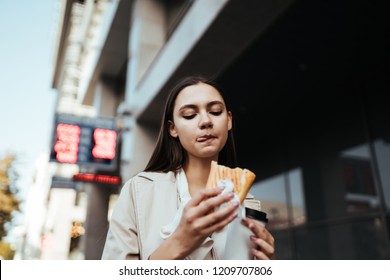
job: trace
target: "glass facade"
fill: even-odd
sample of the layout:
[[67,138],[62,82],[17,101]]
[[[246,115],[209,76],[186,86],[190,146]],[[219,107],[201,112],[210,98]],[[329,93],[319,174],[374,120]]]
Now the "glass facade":
[[[386,102],[378,95],[361,93],[351,96],[338,92],[321,101],[321,106],[313,106],[319,96],[308,96],[300,100],[298,107],[285,108],[283,115],[284,124],[281,129],[274,123],[273,133],[259,130],[254,137],[256,141],[251,140],[252,154],[241,161],[257,173],[257,179],[251,191],[262,203],[262,209],[270,215],[268,227],[275,235],[279,259],[390,259],[389,235],[390,151],[389,133],[390,117]],[[259,126],[252,122],[253,127]]]
[[276,240],[277,258],[282,259],[390,259],[390,208],[390,111],[388,99],[390,91],[390,51],[390,38],[383,35],[388,32],[389,20],[382,9],[367,1],[357,1],[355,6],[338,6],[337,10],[333,1],[321,1],[321,10],[310,1],[299,1],[223,73],[219,78],[232,109],[235,124],[234,129],[240,166],[253,170],[257,176],[251,191],[262,203],[263,210],[268,213],[270,221],[268,225]]

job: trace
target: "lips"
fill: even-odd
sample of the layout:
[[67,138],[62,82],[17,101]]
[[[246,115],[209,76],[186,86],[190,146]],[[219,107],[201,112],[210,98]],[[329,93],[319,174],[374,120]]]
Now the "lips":
[[213,139],[217,138],[216,137],[212,135],[204,135],[202,136],[197,138],[197,142],[203,142]]

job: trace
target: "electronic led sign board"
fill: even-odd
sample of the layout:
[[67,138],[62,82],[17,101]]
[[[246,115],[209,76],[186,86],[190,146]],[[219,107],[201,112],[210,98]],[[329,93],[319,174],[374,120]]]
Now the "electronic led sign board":
[[118,137],[115,118],[90,118],[64,114],[56,114],[55,119],[50,157],[50,161],[61,163],[75,164],[103,169],[114,169],[116,165],[117,155]]

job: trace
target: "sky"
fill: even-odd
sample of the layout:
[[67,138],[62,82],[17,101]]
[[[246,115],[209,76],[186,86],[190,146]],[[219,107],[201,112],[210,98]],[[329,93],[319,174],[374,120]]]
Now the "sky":
[[20,163],[17,168],[21,174],[19,183],[23,193],[32,179],[34,163],[40,154],[50,150],[50,140],[53,123],[54,109],[57,95],[57,91],[51,87],[53,71],[59,4],[59,0],[0,0],[0,130],[0,158],[10,151],[19,155]]

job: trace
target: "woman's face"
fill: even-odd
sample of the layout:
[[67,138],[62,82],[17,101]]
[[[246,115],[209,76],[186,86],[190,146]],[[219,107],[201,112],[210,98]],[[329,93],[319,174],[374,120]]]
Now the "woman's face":
[[218,154],[225,144],[228,136],[228,132],[232,127],[232,117],[231,113],[227,111],[225,104],[221,95],[215,88],[207,84],[199,83],[198,84],[189,86],[181,90],[176,99],[173,111],[173,123],[171,122],[169,127],[169,131],[172,137],[178,138],[181,144],[186,151],[189,157],[216,159]]

